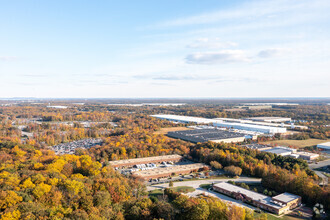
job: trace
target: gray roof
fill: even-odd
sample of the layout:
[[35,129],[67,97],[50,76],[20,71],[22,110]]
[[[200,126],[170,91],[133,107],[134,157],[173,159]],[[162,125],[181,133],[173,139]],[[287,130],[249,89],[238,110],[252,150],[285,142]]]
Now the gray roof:
[[282,208],[282,207],[276,204],[272,203],[272,198],[268,196],[240,187],[235,185],[224,182],[219,183],[213,185],[215,186],[224,189],[228,191],[242,194],[254,200],[272,207],[278,209]]
[[290,193],[284,192],[286,193],[283,193],[272,198],[275,199],[284,203],[288,203],[289,202],[300,198],[301,197]]
[[273,149],[261,150],[264,152],[272,153],[277,154],[288,153],[292,152],[292,151],[280,148],[271,148]]
[[216,129],[198,129],[194,130],[186,130],[182,131],[168,132],[167,136],[180,139],[196,143],[201,142],[205,142],[215,140],[227,139],[240,137],[244,137],[246,135],[245,134]]

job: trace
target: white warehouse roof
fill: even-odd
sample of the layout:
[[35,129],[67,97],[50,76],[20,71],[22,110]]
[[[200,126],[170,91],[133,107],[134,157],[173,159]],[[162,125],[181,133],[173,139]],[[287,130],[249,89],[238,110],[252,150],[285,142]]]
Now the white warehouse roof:
[[326,142],[326,143],[319,144],[318,143],[317,148],[327,149],[325,150],[330,150],[330,142]]
[[[252,124],[248,124],[236,122],[224,122],[223,120],[217,119],[210,119],[198,117],[185,116],[175,115],[152,115],[150,116],[155,117],[161,119],[165,119],[173,121],[188,123],[192,123],[191,122],[199,124],[207,124],[212,123],[214,126],[221,127],[231,128],[245,130],[249,131],[253,131],[265,133],[284,133],[287,131],[286,128],[270,126]],[[226,119],[229,120],[231,119]]]
[[190,123],[205,124],[213,123],[216,120],[204,118],[198,117],[187,116],[173,115],[152,115],[150,116],[155,117],[161,119],[165,119],[173,121],[183,122],[186,123]]

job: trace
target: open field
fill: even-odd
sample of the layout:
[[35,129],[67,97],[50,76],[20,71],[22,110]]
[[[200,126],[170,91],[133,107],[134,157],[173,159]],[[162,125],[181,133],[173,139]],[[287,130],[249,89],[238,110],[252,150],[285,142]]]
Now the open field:
[[294,146],[300,148],[308,147],[310,146],[314,146],[321,143],[328,142],[330,141],[330,139],[326,140],[316,139],[309,139],[305,140],[278,140],[272,141],[262,142],[262,144],[268,144],[275,145],[275,144],[287,146]]
[[188,130],[192,130],[192,128],[182,127],[171,127],[167,128],[162,128],[159,130],[154,132],[154,134],[167,134],[169,132],[177,131]]

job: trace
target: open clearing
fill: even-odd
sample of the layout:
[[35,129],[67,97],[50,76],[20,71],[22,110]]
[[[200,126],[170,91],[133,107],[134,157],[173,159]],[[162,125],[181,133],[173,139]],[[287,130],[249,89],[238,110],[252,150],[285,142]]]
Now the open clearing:
[[312,146],[314,146],[321,143],[328,142],[330,141],[330,139],[326,140],[316,139],[308,139],[306,140],[278,140],[272,141],[262,142],[262,144],[268,144],[275,145],[275,144],[287,146],[292,146],[300,148]]
[[167,128],[162,128],[159,130],[154,132],[154,134],[167,134],[169,132],[177,131],[188,130],[192,130],[192,128],[182,127],[171,127]]

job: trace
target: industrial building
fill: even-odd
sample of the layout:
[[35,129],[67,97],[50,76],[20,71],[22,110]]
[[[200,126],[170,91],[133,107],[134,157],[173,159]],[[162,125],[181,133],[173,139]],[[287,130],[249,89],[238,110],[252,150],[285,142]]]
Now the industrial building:
[[174,155],[156,156],[152,157],[148,157],[131,159],[124,160],[110,161],[109,163],[111,166],[120,168],[125,167],[131,167],[135,165],[141,164],[158,163],[167,162],[171,162],[175,163],[180,161],[182,160],[182,156],[175,154]]
[[211,124],[216,120],[204,118],[198,117],[185,116],[175,115],[151,115],[151,116],[156,118],[163,119],[175,122],[186,123],[206,124]]
[[219,127],[232,128],[242,130],[252,131],[269,134],[281,133],[285,133],[287,130],[287,129],[283,127],[279,127],[260,125],[252,124],[240,123],[232,122],[234,123],[229,122],[225,122],[220,120],[218,120],[213,123],[213,124],[215,127]]
[[318,144],[317,147],[320,151],[322,151],[326,153],[329,153],[330,155],[330,142],[325,142],[327,143]]
[[183,165],[179,165],[162,168],[158,168],[150,170],[137,171],[132,173],[133,178],[134,177],[139,178],[146,180],[162,178],[166,178],[177,175],[182,175],[200,171],[204,169],[206,170],[210,169],[208,168],[210,167],[202,163],[195,163],[193,164]]
[[319,156],[319,154],[312,153],[306,152],[299,152],[295,153],[300,156],[298,157],[305,160],[314,160],[318,158]]
[[152,115],[150,116],[155,117],[160,119],[164,119],[175,122],[186,123],[207,124],[211,124],[216,127],[221,127],[231,129],[235,129],[262,133],[271,134],[280,133],[284,133],[288,130],[287,129],[279,124],[270,123],[262,122],[253,122],[251,119],[250,121],[246,120],[226,118],[221,118],[211,119],[196,117],[185,116],[175,115]]
[[291,120],[291,118],[285,117],[252,117],[250,118],[245,118],[248,120],[258,121],[269,122],[281,123],[284,122],[290,122]]
[[167,136],[195,143],[203,143],[209,141],[219,143],[221,142],[228,143],[235,142],[233,143],[239,142],[243,142],[246,138],[247,135],[245,134],[223,130],[215,129],[198,129],[194,130],[186,130],[182,131],[168,132]]
[[293,194],[287,193],[283,193],[277,196],[271,197],[252,191],[246,189],[241,187],[224,182],[213,185],[213,189],[218,192],[225,194],[234,198],[253,205],[261,209],[280,215],[289,212],[289,210],[295,208],[301,204],[301,197]]
[[289,154],[296,153],[297,151],[297,150],[292,148],[286,147],[274,147],[274,148],[263,150],[260,151],[264,152],[273,153],[277,155],[286,156],[291,155]]

